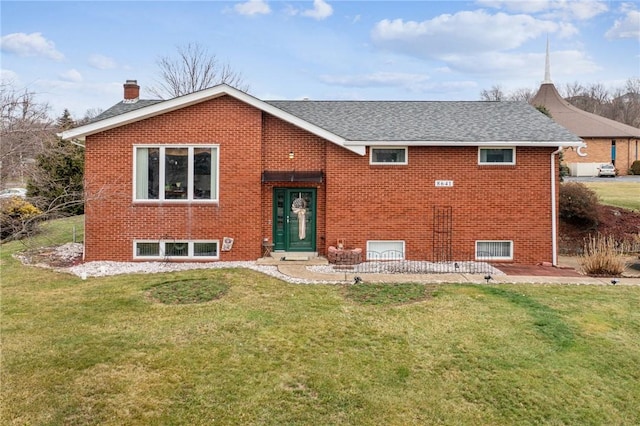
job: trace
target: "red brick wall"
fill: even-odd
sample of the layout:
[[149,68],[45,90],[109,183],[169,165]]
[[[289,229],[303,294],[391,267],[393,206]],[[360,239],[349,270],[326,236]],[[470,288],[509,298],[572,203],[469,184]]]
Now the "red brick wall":
[[[270,115],[264,113],[263,131],[262,169],[270,171],[326,171],[326,154],[327,146],[332,144],[323,139]],[[300,188],[316,188],[317,205],[316,220],[316,242],[319,253],[324,254],[325,240],[326,202],[325,183],[304,183],[277,182],[263,184],[262,209],[262,235],[273,242],[272,227],[273,187]],[[290,151],[294,153],[294,159],[289,158]]]
[[[550,155],[552,148],[517,148],[516,166],[478,166],[477,147],[409,147],[408,166],[369,166],[369,156],[360,156],[227,96],[87,137],[86,155],[87,196],[86,219],[86,260],[132,260],[134,239],[218,239],[229,236],[236,240],[231,252],[221,252],[220,260],[253,260],[261,256],[261,241],[266,236],[272,241],[272,196],[274,187],[304,187],[317,189],[317,246],[321,255],[340,238],[346,238],[348,246],[366,248],[366,240],[405,240],[407,259],[433,259],[433,206],[451,206],[453,213],[453,258],[464,260],[473,259],[476,240],[514,240],[515,263],[534,263],[551,260]],[[180,204],[133,203],[133,145],[155,143],[178,144],[220,144],[219,204],[194,203]],[[280,171],[324,170],[324,183],[261,183],[262,170]],[[453,188],[435,188],[434,180],[454,180]],[[288,159],[293,150],[294,160]]]
[[[534,263],[552,260],[551,235],[550,159],[551,148],[517,148],[516,166],[478,166],[477,147],[409,147],[407,166],[385,166],[369,165],[369,156],[361,157],[331,145],[328,149],[327,193],[327,240],[332,245],[339,238],[346,238],[348,247],[360,247],[366,250],[366,240],[404,240],[407,259],[433,259],[433,206],[452,206],[452,214],[453,258],[469,260],[475,256],[475,240],[514,240],[514,263]],[[435,180],[454,180],[454,187],[434,187]]]
[[[254,259],[260,256],[261,209],[261,112],[233,98],[226,96],[87,137],[86,145],[86,179],[87,191],[85,251],[87,260],[132,260],[134,239],[219,239],[227,236],[235,238],[233,250],[220,253],[220,260]],[[154,144],[219,144],[220,169],[219,176],[219,204],[194,203],[183,205],[133,202],[133,144]]]

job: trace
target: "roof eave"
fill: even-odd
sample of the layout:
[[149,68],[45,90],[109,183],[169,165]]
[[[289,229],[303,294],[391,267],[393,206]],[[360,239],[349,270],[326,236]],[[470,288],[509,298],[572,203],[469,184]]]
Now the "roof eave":
[[515,146],[528,147],[576,147],[585,145],[583,141],[414,141],[346,141],[347,146],[355,145],[353,146],[488,146],[495,147],[506,146],[511,147]]

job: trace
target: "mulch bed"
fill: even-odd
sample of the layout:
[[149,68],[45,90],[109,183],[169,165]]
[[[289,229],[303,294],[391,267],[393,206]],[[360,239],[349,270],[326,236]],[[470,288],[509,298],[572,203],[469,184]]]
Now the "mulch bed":
[[518,276],[538,276],[561,277],[579,277],[584,276],[572,268],[559,268],[551,266],[533,265],[517,265],[499,264],[494,266],[507,275]]

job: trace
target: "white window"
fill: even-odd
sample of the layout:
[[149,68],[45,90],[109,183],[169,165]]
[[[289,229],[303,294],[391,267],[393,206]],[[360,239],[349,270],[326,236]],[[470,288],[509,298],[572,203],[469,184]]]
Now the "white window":
[[166,259],[204,259],[213,260],[219,258],[218,248],[219,246],[219,241],[178,241],[174,240],[168,241],[143,241],[139,240],[134,242],[134,259],[147,259],[151,260]]
[[404,165],[408,164],[408,149],[405,147],[398,148],[392,147],[372,147],[370,150],[370,164],[385,164]]
[[219,159],[217,146],[135,146],[134,151],[134,201],[218,201],[218,165]]
[[476,260],[513,260],[513,241],[476,241]]
[[515,147],[507,148],[479,148],[479,165],[515,165]]
[[405,257],[405,241],[383,241],[379,240],[377,241],[367,241],[367,260],[403,260]]

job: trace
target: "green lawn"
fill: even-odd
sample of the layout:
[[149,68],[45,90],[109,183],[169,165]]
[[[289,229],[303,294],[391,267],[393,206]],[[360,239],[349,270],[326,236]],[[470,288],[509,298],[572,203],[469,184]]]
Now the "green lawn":
[[[233,269],[81,279],[42,269],[22,266],[9,256],[22,245],[15,242],[2,247],[2,331],[1,424],[99,424],[103,425],[196,424],[324,425],[499,424],[640,424],[640,288],[543,285],[452,285],[420,288],[409,284],[405,293],[397,286],[347,288],[333,285],[292,285],[250,270]],[[206,303],[162,304],[152,299],[155,289],[167,289],[173,281],[216,283],[215,300]]]
[[636,182],[584,182],[585,185],[596,192],[602,204],[610,205],[633,210],[640,210],[640,183]]

